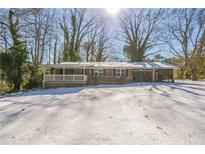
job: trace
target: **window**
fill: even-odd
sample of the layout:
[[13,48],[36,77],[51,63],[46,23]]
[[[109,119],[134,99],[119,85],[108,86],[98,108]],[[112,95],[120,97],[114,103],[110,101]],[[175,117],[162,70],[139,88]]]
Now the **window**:
[[97,76],[103,76],[103,69],[94,69],[94,75]]
[[54,74],[63,74],[63,69],[55,69],[54,72]]
[[103,69],[99,69],[99,76],[103,76]]
[[65,69],[65,74],[75,74],[73,72],[75,71],[72,69]]
[[120,69],[116,69],[116,76],[121,76],[121,70]]
[[97,76],[98,76],[98,69],[94,69],[94,75]]
[[126,76],[126,69],[116,69],[116,76]]
[[121,76],[126,76],[126,69],[122,69],[121,72]]

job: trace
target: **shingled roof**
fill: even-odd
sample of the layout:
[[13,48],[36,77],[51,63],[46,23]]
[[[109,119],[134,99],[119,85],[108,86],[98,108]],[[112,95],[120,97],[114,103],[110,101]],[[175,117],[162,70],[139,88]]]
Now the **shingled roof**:
[[142,69],[175,69],[176,67],[176,66],[163,62],[64,62],[60,64],[57,64],[45,65],[46,67],[63,68],[97,68],[125,68],[129,69],[134,68],[139,69],[143,68]]

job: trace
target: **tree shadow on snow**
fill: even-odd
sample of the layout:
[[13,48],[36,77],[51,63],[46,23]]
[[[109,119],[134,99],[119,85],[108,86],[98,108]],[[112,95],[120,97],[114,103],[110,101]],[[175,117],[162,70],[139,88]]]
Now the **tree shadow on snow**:
[[[118,84],[102,84],[94,86],[89,86],[75,87],[61,88],[49,89],[35,90],[30,92],[26,92],[18,93],[10,95],[0,96],[0,101],[1,99],[2,98],[11,97],[26,96],[45,95],[61,95],[77,93],[83,90],[91,89],[95,89],[106,88],[104,89],[111,88],[122,88],[137,87],[141,87],[141,83],[137,82],[139,83]],[[174,83],[160,82],[154,82],[156,83],[150,82],[143,82],[142,85],[143,87],[150,86],[157,88],[155,87],[159,86],[166,86],[171,88],[172,89],[176,89],[184,91],[191,94],[205,96],[205,95],[194,92],[191,90],[183,89],[186,88],[187,88],[200,91],[205,91],[205,84],[194,83],[178,82]],[[197,86],[198,87],[193,87],[193,86]],[[202,88],[199,88],[200,87]]]
[[[117,84],[103,84],[95,86],[89,86],[70,88],[63,88],[49,89],[37,90],[20,94],[14,95],[14,97],[25,96],[37,96],[50,95],[53,97],[41,97],[38,101],[18,102],[18,100],[12,103],[7,105],[3,105],[0,109],[1,114],[4,118],[3,117],[1,121],[0,119],[1,126],[2,128],[17,120],[19,120],[29,113],[31,113],[36,110],[42,109],[42,113],[46,108],[46,110],[53,107],[57,107],[58,109],[62,109],[68,106],[72,107],[74,106],[70,104],[75,104],[82,103],[81,108],[78,109],[82,112],[84,109],[83,102],[77,101],[76,99],[76,102],[59,99],[56,95],[74,94],[79,92],[83,90],[93,89],[108,88],[123,88],[136,87],[140,87],[141,83],[128,83],[130,84],[125,84],[121,85]],[[155,94],[164,96],[170,99],[180,106],[186,106],[187,104],[182,101],[174,99],[170,95],[169,91],[176,90],[182,91],[185,92],[185,95],[188,94],[199,97],[200,96],[205,96],[205,95],[201,94],[200,92],[204,92],[205,84],[193,83],[177,82],[175,83],[142,83],[143,88],[144,87],[150,87],[149,90],[151,93],[155,93]],[[8,113],[7,109],[8,109],[12,106],[16,106],[17,104],[17,111],[15,112]],[[196,101],[193,107],[196,107],[201,110],[205,110],[200,104],[201,103]],[[169,106],[170,111],[180,112],[174,110],[173,106]],[[168,87],[168,89],[164,88],[166,89],[160,88],[162,87]],[[160,93],[156,92],[160,90]],[[10,98],[8,97],[2,97],[5,98]],[[192,90],[188,90],[188,88],[190,89]],[[195,92],[199,91],[199,93]],[[5,110],[5,114],[4,116],[4,112]],[[49,116],[47,117],[51,117],[53,116]],[[172,92],[171,95],[173,95]],[[0,100],[1,102],[1,97]],[[21,110],[24,109],[26,110]]]

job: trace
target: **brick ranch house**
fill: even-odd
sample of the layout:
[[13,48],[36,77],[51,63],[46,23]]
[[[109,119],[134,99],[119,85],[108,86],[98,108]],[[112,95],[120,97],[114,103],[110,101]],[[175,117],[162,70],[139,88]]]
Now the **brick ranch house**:
[[118,83],[141,82],[174,82],[174,71],[176,68],[176,66],[167,63],[161,62],[65,62],[60,64],[56,64],[44,65],[45,68],[43,84],[43,87],[47,88],[54,87],[61,87],[76,86],[103,83],[111,83],[115,84]]

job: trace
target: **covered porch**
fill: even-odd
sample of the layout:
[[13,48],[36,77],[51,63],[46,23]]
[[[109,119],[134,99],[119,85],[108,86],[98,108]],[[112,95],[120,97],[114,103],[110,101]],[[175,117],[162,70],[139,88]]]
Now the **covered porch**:
[[116,84],[118,83],[141,82],[174,82],[174,66],[168,64],[151,62],[138,62],[134,63],[128,62],[68,62],[66,63],[45,65],[45,71],[44,75],[43,86],[63,87],[72,86],[89,84],[108,83]]
[[47,67],[44,73],[44,81],[59,81],[76,82],[86,82],[87,80],[87,75],[85,73],[85,68],[81,69],[83,68],[76,69],[66,68],[53,67],[49,67],[48,69]]
[[99,83],[125,83],[131,81],[132,81],[132,71],[131,69],[115,68],[117,69],[111,68],[98,68],[90,66],[91,67],[59,67],[54,66],[50,67],[47,67],[44,74],[44,78],[43,83],[45,88],[45,83],[58,83],[56,84],[63,83],[84,83],[82,84],[88,83],[92,84]]
[[172,69],[164,69],[160,68],[162,69],[133,69],[132,74],[133,78],[133,82],[174,82],[174,70]]

